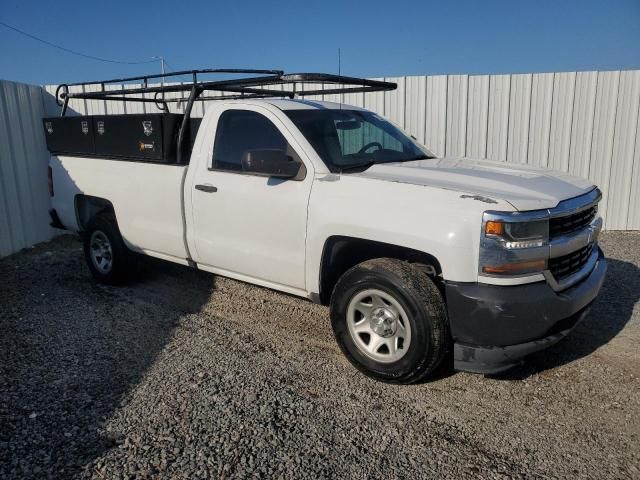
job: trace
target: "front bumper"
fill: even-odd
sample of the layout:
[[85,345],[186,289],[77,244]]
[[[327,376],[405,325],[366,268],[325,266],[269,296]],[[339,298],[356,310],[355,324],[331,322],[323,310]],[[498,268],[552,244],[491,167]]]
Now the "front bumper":
[[604,281],[607,267],[603,254],[599,249],[598,259],[590,274],[574,286],[557,293],[545,282],[514,286],[499,286],[483,284],[446,282],[445,289],[451,332],[454,342],[454,365],[456,369],[480,373],[498,373],[518,364],[527,355],[545,349],[565,337],[586,315],[590,305],[597,295]]

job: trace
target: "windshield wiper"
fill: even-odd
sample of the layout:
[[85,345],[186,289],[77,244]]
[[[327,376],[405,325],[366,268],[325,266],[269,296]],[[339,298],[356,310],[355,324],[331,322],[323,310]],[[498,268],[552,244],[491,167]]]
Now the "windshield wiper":
[[350,165],[346,166],[340,167],[340,173],[342,173],[356,170],[357,171],[364,171],[372,166],[379,162],[369,161],[365,161],[367,162],[363,162]]
[[346,166],[340,168],[340,172],[358,171],[358,172],[366,170],[372,166],[377,164],[394,163],[413,161],[436,158],[431,156],[425,155],[421,155],[413,158],[386,160],[388,161],[367,161]]

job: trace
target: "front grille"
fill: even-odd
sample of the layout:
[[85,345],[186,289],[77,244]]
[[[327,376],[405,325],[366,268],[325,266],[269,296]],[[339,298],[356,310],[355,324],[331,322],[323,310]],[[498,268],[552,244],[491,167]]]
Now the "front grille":
[[595,244],[590,244],[569,254],[560,257],[550,258],[548,262],[549,270],[557,281],[564,279],[579,271],[587,262],[591,254]]
[[570,233],[583,228],[590,224],[596,214],[597,207],[595,205],[579,212],[560,217],[550,218],[549,229],[550,238],[552,238]]

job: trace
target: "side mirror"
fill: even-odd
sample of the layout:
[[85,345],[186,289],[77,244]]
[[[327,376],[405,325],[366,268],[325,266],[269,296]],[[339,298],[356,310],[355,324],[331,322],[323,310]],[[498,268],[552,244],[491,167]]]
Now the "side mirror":
[[260,149],[258,150],[249,150],[244,152],[241,162],[243,171],[249,173],[265,176],[280,178],[292,178],[297,176],[300,170],[301,164],[293,159],[292,157],[287,155],[285,151],[273,149]]

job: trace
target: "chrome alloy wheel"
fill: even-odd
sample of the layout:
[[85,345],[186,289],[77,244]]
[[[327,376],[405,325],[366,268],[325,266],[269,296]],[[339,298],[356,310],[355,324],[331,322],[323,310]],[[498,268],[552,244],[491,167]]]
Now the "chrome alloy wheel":
[[111,244],[107,236],[101,230],[97,230],[92,233],[90,240],[90,256],[93,264],[97,270],[104,274],[109,273],[113,265],[113,256]]
[[361,352],[377,362],[388,363],[396,362],[406,354],[410,345],[411,337],[411,328],[406,314],[403,308],[395,298],[386,292],[375,289],[367,289],[356,294],[349,302],[346,317],[349,332],[354,343]]

